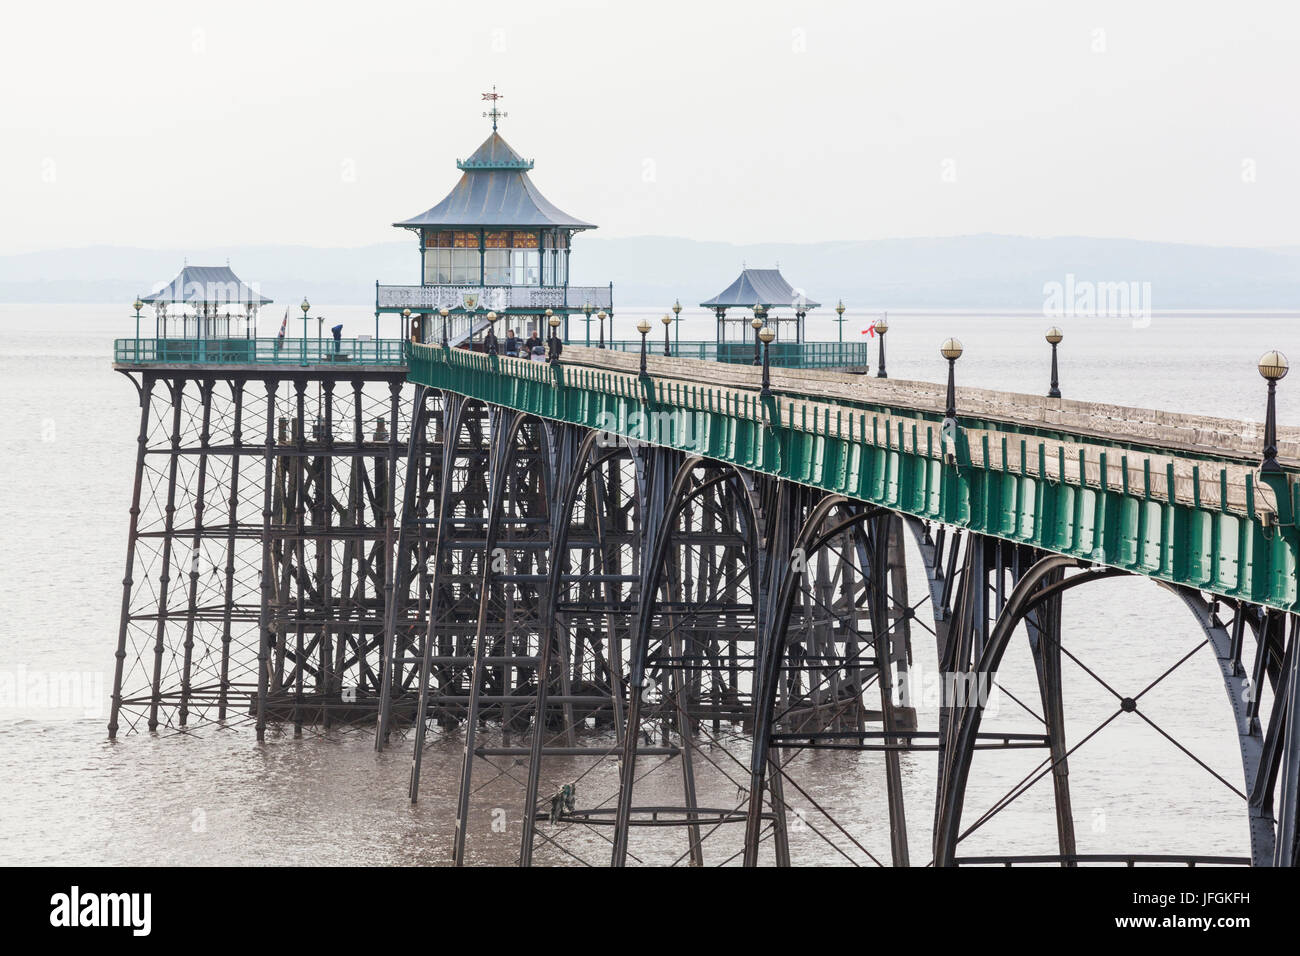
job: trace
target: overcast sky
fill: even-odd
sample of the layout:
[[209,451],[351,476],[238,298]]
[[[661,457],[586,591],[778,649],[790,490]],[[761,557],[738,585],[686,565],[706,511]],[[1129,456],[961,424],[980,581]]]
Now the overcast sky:
[[488,133],[480,94],[495,84],[504,97],[502,133],[520,153],[537,161],[533,180],[560,208],[600,226],[602,236],[673,235],[738,242],[861,239],[982,233],[1119,237],[1241,245],[1300,244],[1300,60],[1295,51],[1300,5],[1283,2],[1170,2],[765,3],[434,2],[168,3],[25,3],[7,5],[0,45],[4,108],[0,113],[0,253],[109,242],[170,248],[250,242],[348,246],[402,238],[389,224],[437,203],[460,176],[453,162],[468,155]]

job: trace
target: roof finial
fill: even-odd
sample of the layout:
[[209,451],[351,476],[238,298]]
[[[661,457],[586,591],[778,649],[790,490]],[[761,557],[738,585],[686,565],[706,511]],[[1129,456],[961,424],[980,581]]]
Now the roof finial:
[[483,117],[492,119],[492,128],[495,133],[497,130],[498,119],[507,117],[508,113],[497,110],[496,101],[503,98],[503,94],[497,94],[495,84],[490,92],[481,93],[483,100],[492,102],[492,108],[488,111],[483,112]]

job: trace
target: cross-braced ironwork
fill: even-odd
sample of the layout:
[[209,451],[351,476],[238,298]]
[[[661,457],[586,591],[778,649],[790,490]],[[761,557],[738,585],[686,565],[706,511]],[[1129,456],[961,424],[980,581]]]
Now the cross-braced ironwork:
[[[716,391],[648,369],[546,366],[425,349],[412,391],[403,369],[127,367],[140,392],[141,417],[110,733],[253,722],[259,735],[374,726],[376,747],[413,747],[408,797],[441,800],[454,823],[453,862],[501,859],[505,843],[520,863],[785,864],[824,859],[871,865],[1297,862],[1300,795],[1300,655],[1287,575],[1288,471],[1264,480],[1225,457],[1215,482],[1202,481],[1201,464],[1166,453],[1161,481],[1124,459],[1118,478],[1092,446],[1015,447],[990,425],[974,447],[960,426],[938,440],[934,424],[962,398],[935,391],[924,432],[897,413],[798,397],[783,372],[764,393],[747,369]],[[1225,799],[1241,802],[1250,837],[1248,855],[1154,851],[1081,838],[1075,801],[1081,762],[1119,720],[1163,742]],[[1204,638],[1169,653],[1151,679],[1129,688],[1066,624],[1065,600],[1144,577],[1177,595]],[[1214,656],[1241,756],[1241,777],[1210,761],[1151,704],[1174,676]],[[873,789],[852,807],[818,792],[819,760],[860,759]],[[1050,806],[1054,834],[1002,825],[1031,803]],[[1032,761],[992,797],[971,783],[1018,760]],[[937,708],[918,707],[916,678],[931,667],[941,680]],[[1193,527],[1210,529],[1199,551],[1178,552]],[[917,768],[932,759],[932,789],[916,790]],[[1031,687],[1009,677],[1019,656]],[[865,806],[888,830],[861,825]]]
[[127,371],[140,392],[141,416],[109,735],[122,729],[160,731],[252,719],[261,737],[272,720],[286,719],[299,734],[305,726],[328,726],[374,708],[395,505],[396,457],[406,447],[401,370],[366,375],[282,370],[209,376],[186,369]]

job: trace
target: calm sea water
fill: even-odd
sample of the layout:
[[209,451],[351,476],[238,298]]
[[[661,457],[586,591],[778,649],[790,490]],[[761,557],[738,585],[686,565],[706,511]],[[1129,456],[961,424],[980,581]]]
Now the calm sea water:
[[[452,740],[426,757],[421,803],[412,807],[404,795],[411,751],[404,741],[376,756],[368,733],[273,738],[259,747],[248,728],[204,729],[186,736],[105,738],[138,413],[134,388],[110,369],[112,338],[130,332],[134,319],[118,306],[0,305],[0,494],[6,506],[6,539],[0,557],[0,774],[7,787],[0,822],[0,863],[125,864],[447,863],[459,751]],[[1275,346],[1300,357],[1296,315],[1155,316],[1148,328],[1110,319],[1066,319],[1061,354],[1061,387],[1069,397],[1239,418],[1262,419],[1264,390],[1254,367],[1258,354]],[[1079,749],[1069,762],[1080,851],[1247,853],[1244,800],[1136,716],[1123,716]],[[1136,694],[1201,641],[1201,633],[1175,598],[1143,580],[1112,580],[1065,598],[1065,647],[1121,693]],[[891,314],[887,350],[891,377],[938,380],[944,372],[936,347],[949,334],[964,340],[960,383],[1038,393],[1046,390],[1048,367],[1041,316]],[[788,770],[808,794],[786,793],[808,822],[792,833],[792,855],[800,863],[848,862],[821,837],[835,829],[811,804],[825,807],[873,856],[888,859],[888,831],[881,760],[875,754],[820,754],[797,757]],[[1142,699],[1146,715],[1239,790],[1243,784],[1229,709],[1211,653],[1204,647]],[[962,854],[1054,851],[1051,790],[1039,783],[962,843]],[[469,851],[476,862],[512,862],[520,805],[509,767],[499,774],[479,771]],[[967,802],[967,824],[1015,787],[1040,759],[1025,751],[978,754]],[[1066,662],[1066,700],[1071,744],[1082,739],[1116,710],[1114,699],[1078,665]],[[1017,644],[1008,655],[990,728],[1035,730],[1014,697],[1037,709],[1028,650]],[[927,753],[904,755],[913,863],[927,860],[935,765]],[[705,747],[699,771],[702,805],[735,807],[745,748]],[[644,862],[674,863],[686,848],[676,829],[635,833],[631,851]],[[676,767],[650,771],[637,792],[637,804],[678,802]],[[604,862],[608,845],[597,831],[554,833],[541,829],[586,862]],[[607,765],[583,777],[579,802],[586,807],[609,799],[614,771]],[[323,307],[330,323],[343,320],[347,335],[374,330],[365,307]],[[706,863],[726,862],[741,845],[733,826],[708,838]],[[680,337],[695,340],[712,335],[712,317],[685,313]],[[1282,383],[1281,422],[1300,425],[1300,395]],[[547,774],[557,780],[577,778],[589,764],[551,762]],[[918,628],[914,654],[933,673],[933,647]],[[51,708],[39,695],[55,678],[64,682],[61,707]],[[629,338],[640,310],[620,310],[615,332]],[[556,863],[575,860],[543,842],[537,858]],[[834,338],[834,322],[813,320],[811,338]],[[933,707],[922,701],[920,725],[933,728]],[[862,319],[849,314],[844,334],[857,337]]]

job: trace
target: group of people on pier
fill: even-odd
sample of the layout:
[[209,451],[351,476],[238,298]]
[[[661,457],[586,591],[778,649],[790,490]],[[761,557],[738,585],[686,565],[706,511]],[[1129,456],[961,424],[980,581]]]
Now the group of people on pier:
[[516,359],[521,357],[531,359],[535,362],[546,362],[546,344],[536,332],[530,332],[525,340],[516,335],[514,329],[506,329],[506,355],[513,355]]
[[546,346],[536,331],[531,331],[527,340],[521,340],[513,329],[508,329],[504,342],[504,353],[508,356],[528,358],[533,361],[546,362]]

